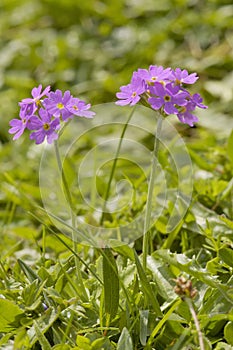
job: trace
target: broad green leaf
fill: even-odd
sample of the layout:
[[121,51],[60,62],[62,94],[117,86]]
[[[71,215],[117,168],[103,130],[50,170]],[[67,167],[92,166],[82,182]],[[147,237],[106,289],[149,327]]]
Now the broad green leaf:
[[102,349],[103,345],[105,344],[108,339],[107,337],[103,337],[98,339],[97,339],[92,342],[91,346],[91,350],[97,350]]
[[171,283],[171,282],[175,277],[175,276],[171,271],[161,260],[157,259],[156,259],[152,256],[148,256],[147,261],[148,267],[152,273],[154,279],[157,286],[158,292],[165,300],[174,300],[175,297],[176,299],[176,295],[174,291],[174,287]]
[[153,255],[159,257],[166,262],[178,268],[181,272],[185,272],[187,273],[208,285],[219,290],[222,295],[226,299],[232,304],[233,304],[233,300],[227,293],[228,288],[212,277],[210,276],[206,269],[201,268],[196,262],[195,260],[191,259],[190,259],[183,254],[179,254],[171,253],[167,250],[157,250]]
[[116,262],[110,248],[105,248],[103,252],[103,270],[104,292],[104,305],[106,317],[107,326],[108,326],[112,319],[116,316],[119,304],[119,281],[118,270]]
[[24,313],[23,312],[17,305],[10,301],[5,299],[0,299],[0,333],[5,333],[14,330],[20,326],[20,320],[24,317]]
[[233,345],[233,322],[231,321],[229,322],[228,322],[224,328],[224,336],[227,342],[231,345]]
[[123,246],[122,242],[119,241],[114,239],[111,239],[109,243],[113,250],[117,252],[117,253],[126,257],[133,261],[134,261],[134,256],[133,249],[129,247],[129,246],[125,244]]
[[140,313],[140,341],[143,346],[145,347],[148,334],[148,326],[149,310],[141,310]]
[[218,342],[217,346],[216,346],[215,350],[232,350],[232,346],[227,344],[224,342]]
[[228,266],[233,267],[233,250],[229,248],[225,247],[219,250],[219,256]]
[[[45,333],[51,326],[52,328],[53,323],[57,320],[60,315],[60,310],[58,306],[56,309],[52,309],[52,308],[47,309],[41,317],[37,318],[36,322],[36,326],[38,326],[42,334],[46,334]],[[30,340],[30,345],[34,345],[36,343],[37,339],[37,333],[38,333],[35,328],[35,324],[33,324],[32,327],[29,328],[27,332],[28,335]]]
[[147,296],[149,301],[152,305],[154,310],[157,315],[158,316],[162,316],[162,312],[161,312],[159,304],[155,294],[154,293],[149,283],[145,272],[142,266],[138,257],[137,253],[134,250],[134,253],[135,261],[138,273],[142,286],[142,288],[144,292]]
[[131,337],[129,332],[127,328],[125,327],[124,327],[121,334],[120,338],[119,338],[116,350],[133,350],[133,345]]
[[79,335],[77,335],[76,339],[76,343],[78,347],[78,349],[83,350],[91,350],[91,343],[90,339],[87,338],[83,336]]

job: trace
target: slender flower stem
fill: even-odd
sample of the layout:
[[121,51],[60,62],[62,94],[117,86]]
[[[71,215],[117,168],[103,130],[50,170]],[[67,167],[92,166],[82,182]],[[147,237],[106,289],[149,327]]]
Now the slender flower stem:
[[154,151],[153,149],[152,158],[152,162],[150,176],[146,206],[145,219],[144,226],[143,247],[142,252],[143,250],[143,266],[144,270],[146,270],[147,262],[148,248],[150,241],[150,223],[152,208],[153,188],[154,190],[155,177],[157,162],[158,153],[159,147],[159,139],[162,128],[163,115],[159,115],[155,136]]
[[[64,187],[64,190],[67,201],[69,205],[70,211],[71,222],[72,230],[72,235],[73,249],[75,253],[76,256],[77,254],[77,244],[75,240],[75,230],[76,222],[74,212],[74,207],[69,187],[63,168],[59,149],[58,141],[56,140],[54,141],[55,153],[58,166],[62,179],[62,183]],[[88,299],[87,293],[83,282],[82,275],[81,273],[80,264],[79,260],[75,257],[75,264],[78,277],[78,279],[83,296],[87,301]]]
[[119,155],[123,139],[128,125],[130,120],[132,117],[135,110],[135,105],[134,107],[131,111],[125,124],[124,123],[124,127],[120,136],[120,141],[119,141],[115,156],[113,162],[112,169],[111,167],[111,172],[109,178],[107,188],[104,197],[104,203],[102,211],[102,215],[100,220],[100,224],[102,225],[104,220],[107,203],[107,201],[109,197],[111,185],[115,171],[117,162]]
[[203,337],[200,326],[197,316],[197,315],[194,309],[193,304],[191,299],[187,297],[184,297],[184,299],[188,306],[194,321],[195,325],[198,335],[199,342],[200,348],[200,350],[205,350],[204,342]]

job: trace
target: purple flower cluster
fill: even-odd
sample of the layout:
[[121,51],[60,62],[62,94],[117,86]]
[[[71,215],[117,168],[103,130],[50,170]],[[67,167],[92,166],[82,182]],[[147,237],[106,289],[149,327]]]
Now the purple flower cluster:
[[197,81],[198,77],[196,73],[189,74],[186,70],[181,70],[179,67],[174,70],[170,68],[165,69],[161,66],[151,65],[148,70],[146,69],[139,69],[133,73],[131,81],[128,85],[124,85],[116,95],[119,100],[115,103],[122,106],[127,105],[134,105],[140,101],[155,110],[158,110],[165,116],[175,113],[181,122],[192,126],[199,120],[193,113],[196,107],[203,108],[208,108],[202,102],[202,98],[198,93],[191,95],[184,86],[187,85],[193,84]]
[[37,86],[31,90],[32,98],[23,99],[19,104],[20,108],[19,119],[13,119],[9,122],[11,127],[9,131],[10,134],[14,134],[13,140],[18,139],[26,129],[32,131],[29,138],[35,140],[35,144],[41,144],[46,139],[49,144],[58,138],[58,130],[60,127],[62,121],[66,122],[68,120],[74,117],[74,115],[87,118],[91,118],[96,114],[88,109],[92,106],[83,101],[72,96],[69,91],[65,91],[63,96],[61,89],[54,92],[50,91],[50,86],[46,87],[42,92],[42,85]]

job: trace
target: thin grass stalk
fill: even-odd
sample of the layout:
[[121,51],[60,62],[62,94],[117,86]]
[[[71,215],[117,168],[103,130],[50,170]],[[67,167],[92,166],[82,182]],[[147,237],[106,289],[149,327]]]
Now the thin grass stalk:
[[123,128],[122,132],[120,136],[120,140],[117,147],[116,153],[114,158],[113,163],[110,174],[108,182],[106,191],[104,197],[104,204],[102,209],[102,213],[100,221],[101,226],[102,225],[104,220],[106,210],[107,202],[110,193],[111,185],[114,175],[118,159],[121,148],[121,147],[126,130],[131,119],[134,113],[136,107],[134,105],[134,107],[131,111]]
[[64,171],[60,155],[58,142],[56,139],[54,143],[56,158],[57,162],[60,173],[62,177],[62,182],[64,189],[66,198],[69,205],[70,211],[71,222],[72,230],[72,235],[73,249],[75,253],[76,253],[74,257],[75,259],[75,264],[78,277],[78,281],[79,281],[83,296],[87,301],[89,299],[88,298],[86,290],[83,282],[79,259],[76,258],[77,253],[78,255],[77,248],[77,244],[75,241],[75,232],[76,222],[74,212],[74,207],[69,187]]
[[159,149],[159,138],[161,133],[162,127],[163,116],[161,115],[160,114],[157,123],[156,131],[155,136],[154,149],[152,155],[152,161],[150,175],[148,191],[146,206],[146,207],[143,236],[143,250],[142,248],[143,256],[143,267],[145,271],[146,269],[148,252],[151,239],[150,230],[150,223],[152,208],[152,204],[153,192],[155,180],[158,153]]

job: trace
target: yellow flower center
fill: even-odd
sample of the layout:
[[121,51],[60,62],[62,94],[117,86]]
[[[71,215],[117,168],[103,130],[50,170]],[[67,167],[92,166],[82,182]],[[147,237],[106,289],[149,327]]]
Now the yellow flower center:
[[50,125],[47,123],[46,122],[43,126],[44,130],[46,131],[50,129]]
[[182,114],[186,112],[187,110],[188,109],[184,106],[182,106],[180,110],[180,114],[181,112]]
[[172,98],[168,95],[165,95],[164,98],[165,102],[169,102],[171,99]]
[[137,93],[135,92],[133,92],[132,95],[132,97],[136,97]]
[[64,106],[61,102],[57,104],[57,108],[59,109],[63,109],[64,107]]

